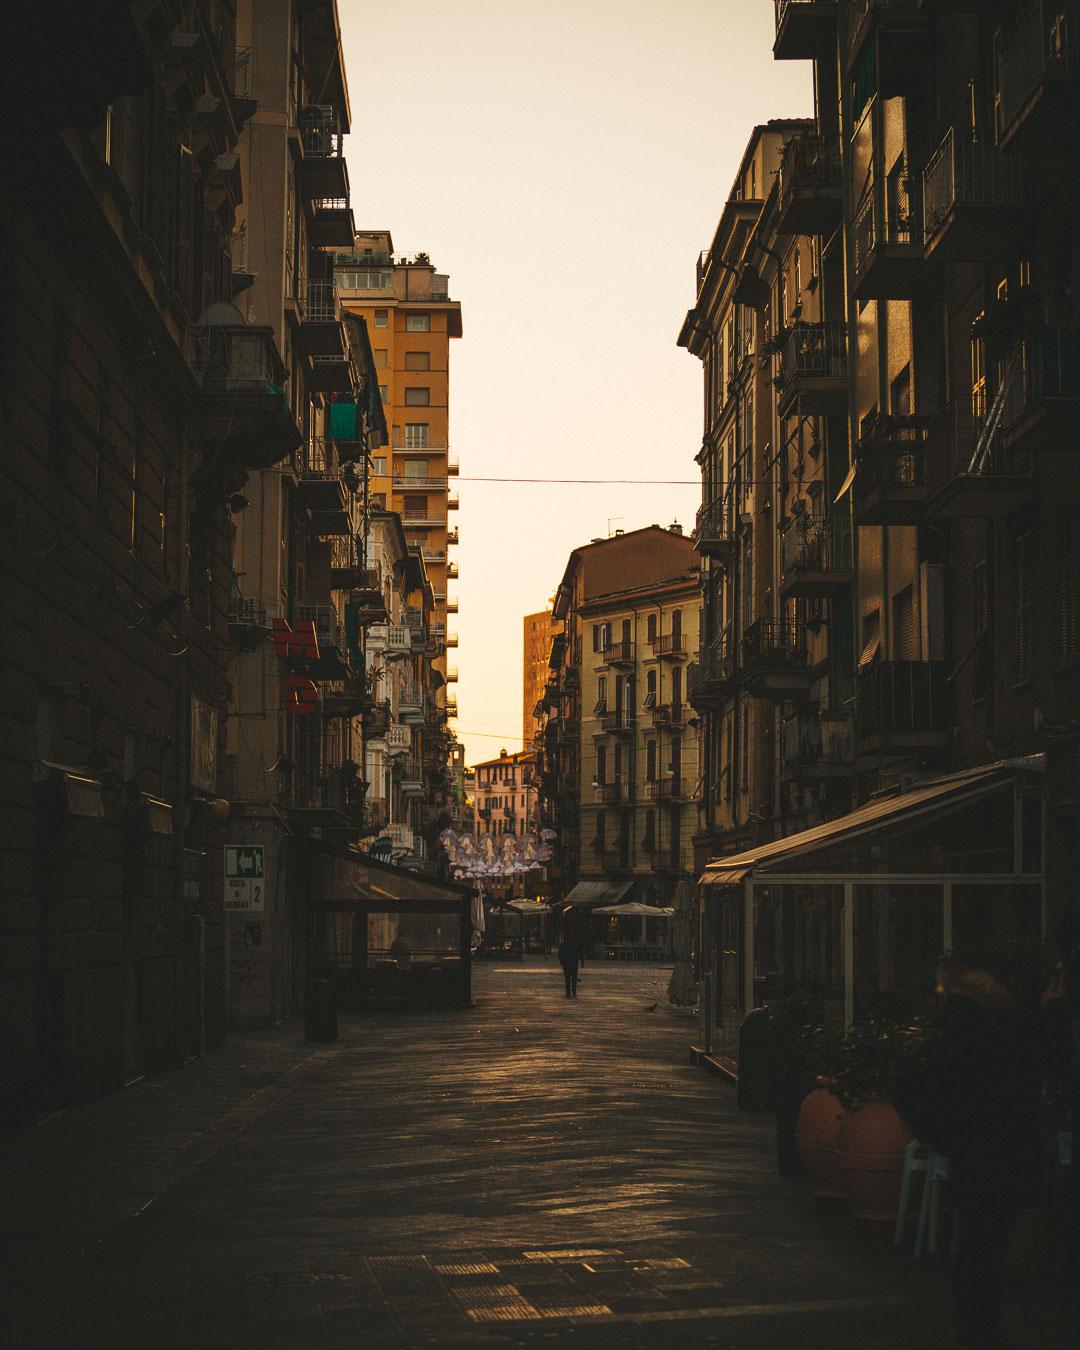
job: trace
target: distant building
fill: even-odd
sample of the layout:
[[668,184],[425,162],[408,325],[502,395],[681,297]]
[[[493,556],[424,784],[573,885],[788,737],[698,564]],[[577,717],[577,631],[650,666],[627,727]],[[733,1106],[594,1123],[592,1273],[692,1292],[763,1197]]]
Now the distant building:
[[477,838],[483,835],[501,836],[507,834],[521,835],[536,829],[538,788],[536,776],[536,755],[533,751],[509,752],[502,750],[498,758],[474,766],[475,781],[474,794],[474,833]]
[[523,617],[523,683],[522,742],[525,747],[533,746],[543,723],[542,708],[538,717],[538,708],[542,700],[549,673],[549,661],[554,636],[562,631],[562,623],[554,618],[550,609]]
[[458,579],[458,565],[449,552],[458,544],[457,495],[452,489],[460,466],[449,450],[450,341],[462,337],[461,304],[449,297],[448,276],[437,272],[428,255],[395,256],[389,230],[362,230],[334,256],[337,293],[346,312],[363,318],[371,336],[377,378],[389,431],[389,444],[373,455],[370,488],[373,502],[401,515],[408,544],[421,550],[434,595],[433,639],[442,646],[434,661],[447,683],[437,702],[455,719],[457,670],[446,651],[457,646],[457,635],[448,628],[448,615],[457,613],[458,599],[450,594],[450,585]]
[[699,566],[694,544],[676,527],[653,526],[583,545],[572,553],[555,598],[554,614],[565,626],[553,645],[543,744],[544,790],[555,832],[555,882],[563,895],[571,896],[578,881],[607,881],[611,894],[661,904],[668,900],[678,879],[691,875],[699,770],[697,723],[687,700],[686,668],[698,646]]

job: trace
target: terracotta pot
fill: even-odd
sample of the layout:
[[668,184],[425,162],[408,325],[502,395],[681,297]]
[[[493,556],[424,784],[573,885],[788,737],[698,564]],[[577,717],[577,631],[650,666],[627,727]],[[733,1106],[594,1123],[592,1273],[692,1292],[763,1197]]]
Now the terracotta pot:
[[893,1222],[896,1218],[902,1175],[904,1149],[913,1137],[890,1101],[876,1100],[861,1105],[842,1125],[836,1137],[836,1159],[843,1185],[849,1199],[851,1216],[856,1219]]
[[818,1199],[843,1199],[844,1191],[836,1163],[835,1146],[838,1133],[849,1115],[837,1097],[827,1087],[817,1087],[803,1100],[796,1123],[795,1138],[798,1155],[809,1181],[811,1194]]

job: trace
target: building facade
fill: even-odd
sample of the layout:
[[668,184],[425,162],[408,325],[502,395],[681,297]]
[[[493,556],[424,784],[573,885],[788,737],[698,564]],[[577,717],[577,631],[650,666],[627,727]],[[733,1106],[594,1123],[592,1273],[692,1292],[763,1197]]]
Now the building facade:
[[554,637],[563,629],[561,623],[554,619],[550,609],[523,617],[523,674],[522,741],[526,747],[534,745],[543,726],[542,703],[549,674],[549,662]]
[[[699,862],[709,853],[701,934],[705,1047],[730,1060],[740,1018],[765,991],[799,978],[832,990],[849,1019],[885,999],[913,1007],[928,962],[943,949],[1076,934],[1076,495],[1080,482],[1069,454],[1070,420],[1080,408],[1080,344],[1070,280],[1079,242],[1073,227],[1080,181],[1061,141],[1077,112],[1056,76],[1076,64],[1080,34],[1060,5],[945,6],[792,3],[776,5],[776,58],[814,61],[815,113],[811,124],[773,123],[757,129],[712,245],[698,264],[697,297],[679,339],[702,359],[706,385],[702,510],[696,536],[705,575],[703,642],[692,694],[707,727]],[[752,418],[745,421],[747,472],[730,471],[726,402],[746,406],[740,380],[758,386]],[[748,191],[745,171],[764,154],[772,171]],[[743,776],[738,740],[749,717],[749,764]],[[733,392],[728,330],[747,335],[736,351]],[[932,827],[913,824],[931,799],[938,815]]]
[[573,552],[556,594],[552,613],[564,626],[552,645],[542,753],[546,827],[556,830],[553,879],[561,896],[572,896],[577,883],[606,880],[625,897],[665,905],[678,880],[691,875],[699,772],[697,720],[687,700],[686,671],[698,646],[700,604],[698,559],[692,541],[677,528],[651,527],[595,541]]
[[450,298],[448,276],[437,273],[427,254],[395,256],[390,231],[361,231],[336,254],[335,274],[338,297],[347,312],[363,317],[369,329],[389,435],[389,444],[371,459],[372,501],[401,515],[409,544],[420,547],[436,599],[435,629],[445,650],[437,656],[436,667],[447,682],[438,700],[450,719],[456,717],[456,667],[446,654],[457,647],[457,635],[448,628],[448,615],[457,613],[458,601],[449,591],[458,578],[458,565],[450,553],[460,538],[456,518],[458,498],[452,484],[460,469],[451,451],[449,438],[450,342],[462,336],[461,304]]
[[218,768],[228,697],[226,610],[232,502],[250,468],[288,456],[301,438],[271,385],[281,370],[273,334],[230,311],[235,277],[230,243],[243,186],[236,171],[238,138],[249,109],[236,82],[237,44],[230,7],[191,2],[173,5],[171,25],[143,23],[135,6],[115,5],[56,27],[48,10],[19,16],[19,70],[9,72],[12,105],[4,127],[5,189],[0,215],[0,415],[4,468],[0,562],[0,821],[5,917],[0,985],[5,1114],[21,1120],[87,1099],[212,1048],[225,1034],[225,935],[221,871],[225,813]]

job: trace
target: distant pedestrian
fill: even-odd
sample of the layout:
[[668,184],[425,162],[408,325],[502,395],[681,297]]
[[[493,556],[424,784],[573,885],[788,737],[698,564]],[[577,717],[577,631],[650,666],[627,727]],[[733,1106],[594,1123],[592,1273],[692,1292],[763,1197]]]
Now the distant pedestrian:
[[567,998],[576,998],[579,973],[579,968],[583,965],[584,961],[582,949],[576,938],[568,935],[561,942],[558,951],[558,958],[563,970]]

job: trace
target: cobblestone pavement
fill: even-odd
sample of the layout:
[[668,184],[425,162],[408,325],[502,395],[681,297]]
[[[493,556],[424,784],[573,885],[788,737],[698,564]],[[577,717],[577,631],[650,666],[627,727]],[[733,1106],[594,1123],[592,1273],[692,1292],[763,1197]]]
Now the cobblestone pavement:
[[[588,967],[577,1003],[566,1000],[552,964],[482,967],[474,1009],[344,1018],[338,1044],[306,1046],[296,1026],[245,1035],[186,1070],[142,1083],[8,1140],[0,1189],[0,1255],[8,1287],[0,1343],[22,1347],[255,1347],[277,1349],[452,1345],[658,1347],[680,1342],[721,1348],[928,1347],[950,1344],[943,1268],[896,1259],[886,1238],[816,1214],[800,1183],[777,1177],[771,1118],[738,1112],[733,1089],[687,1062],[693,1024],[665,1003],[667,969],[645,966]],[[1047,1350],[1072,1345],[1061,1314],[1033,1297],[1009,1306],[1018,1346]]]

